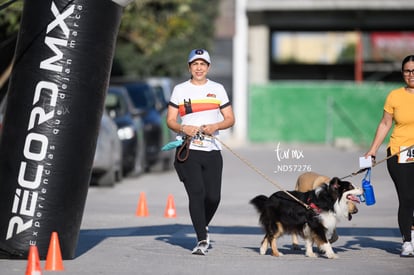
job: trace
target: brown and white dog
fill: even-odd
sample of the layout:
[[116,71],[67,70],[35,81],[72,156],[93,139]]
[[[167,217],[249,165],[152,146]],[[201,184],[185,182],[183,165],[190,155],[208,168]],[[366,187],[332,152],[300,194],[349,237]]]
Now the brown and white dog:
[[[295,191],[303,192],[307,192],[315,189],[323,184],[329,184],[330,178],[324,175],[319,174],[314,172],[305,172],[298,177],[295,188]],[[348,211],[348,220],[352,220],[352,215],[357,213],[358,209],[354,201],[347,201]],[[296,234],[292,234],[292,249],[296,250],[300,250],[298,239]],[[330,243],[334,243],[338,238],[338,236],[335,230],[329,240]]]
[[[279,191],[274,193],[269,197],[263,195],[259,195],[253,198],[250,202],[256,209],[260,215],[259,221],[265,233],[260,249],[260,254],[264,255],[270,245],[273,257],[282,255],[277,248],[277,239],[284,234],[297,234],[304,238],[306,243],[306,256],[311,257],[317,257],[313,250],[313,244],[316,243],[320,251],[324,251],[326,258],[337,258],[329,241],[336,227],[337,222],[339,219],[348,217],[348,201],[357,201],[357,196],[362,194],[362,189],[356,188],[349,182],[340,180],[339,178],[332,178],[328,184],[323,184],[315,189],[307,192],[291,191],[288,192],[297,199],[292,198],[286,191]],[[298,200],[311,207],[306,207],[297,200]]]

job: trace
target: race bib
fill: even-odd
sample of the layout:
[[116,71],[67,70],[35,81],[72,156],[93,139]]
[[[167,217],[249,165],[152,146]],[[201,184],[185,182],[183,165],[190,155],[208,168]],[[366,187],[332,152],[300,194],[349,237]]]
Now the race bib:
[[[414,163],[414,147],[400,153],[399,156],[399,163]],[[400,146],[400,151],[404,150],[409,146]]]
[[198,147],[208,147],[210,146],[212,141],[212,137],[197,134],[197,135],[193,137],[192,141],[192,145],[194,145]]

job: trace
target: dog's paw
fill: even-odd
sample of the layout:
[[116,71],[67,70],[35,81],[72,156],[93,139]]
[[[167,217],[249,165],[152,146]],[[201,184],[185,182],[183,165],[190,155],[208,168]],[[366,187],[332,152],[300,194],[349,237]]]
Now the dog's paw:
[[306,254],[306,256],[311,258],[315,258],[318,256],[313,252],[306,252],[305,256]]
[[326,253],[325,256],[330,259],[335,259],[339,258],[337,254],[333,253]]
[[272,252],[272,256],[277,257],[285,255],[284,254],[278,251],[274,252]]
[[325,252],[324,256],[325,256],[330,259],[334,259],[338,258],[337,254],[333,251],[332,246],[331,247],[330,243],[326,243],[322,245],[319,248],[320,250]]
[[269,246],[267,241],[265,237],[261,243],[260,249],[259,252],[260,250],[260,255],[265,255]]
[[259,253],[261,254],[259,255],[265,255],[268,249],[268,248],[267,244],[262,244],[260,247]]

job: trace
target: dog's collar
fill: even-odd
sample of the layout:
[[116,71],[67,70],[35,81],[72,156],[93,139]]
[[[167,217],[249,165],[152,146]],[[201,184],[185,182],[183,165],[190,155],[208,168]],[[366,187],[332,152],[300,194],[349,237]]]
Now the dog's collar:
[[321,209],[315,204],[314,203],[310,203],[309,205],[313,210],[319,214],[320,212],[321,214]]
[[310,197],[308,200],[309,207],[313,209],[315,212],[319,214],[320,212],[321,214],[321,209],[314,203],[310,201]]

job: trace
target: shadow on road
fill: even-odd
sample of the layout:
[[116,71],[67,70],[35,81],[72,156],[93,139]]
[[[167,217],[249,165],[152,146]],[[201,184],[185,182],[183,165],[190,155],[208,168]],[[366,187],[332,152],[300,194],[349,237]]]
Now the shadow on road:
[[[194,245],[194,237],[187,234],[175,234],[179,232],[193,233],[193,229],[191,225],[185,224],[169,224],[167,225],[160,225],[136,227],[101,229],[93,229],[81,230],[76,254],[76,258],[92,249],[107,238],[114,238],[148,236],[154,236],[154,240],[164,242],[175,246],[179,246],[190,250]],[[373,248],[383,250],[391,254],[397,254],[400,247],[400,242],[384,240],[379,240],[376,238],[389,237],[399,237],[399,230],[395,228],[371,228],[361,227],[359,228],[337,228],[339,237],[343,236],[354,237],[341,246],[334,246],[335,251],[356,250],[360,250],[364,248]],[[214,226],[214,230],[213,234],[236,235],[260,235],[260,240],[263,234],[260,227],[226,226]],[[283,249],[291,249],[291,245],[285,245]],[[251,249],[258,250],[258,248],[248,248]]]

